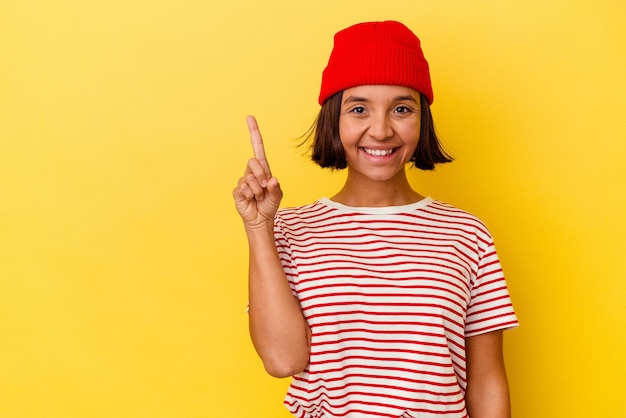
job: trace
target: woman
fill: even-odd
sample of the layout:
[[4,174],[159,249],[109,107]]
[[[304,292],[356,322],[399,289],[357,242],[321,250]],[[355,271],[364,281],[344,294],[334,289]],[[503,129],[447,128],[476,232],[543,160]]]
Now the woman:
[[255,119],[247,118],[254,154],[233,193],[249,242],[249,318],[252,341],[268,372],[275,377],[294,376],[284,404],[297,417],[510,417],[509,395],[502,350],[502,330],[518,325],[491,236],[483,223],[471,214],[418,193],[409,184],[404,167],[410,163],[424,170],[451,160],[437,140],[429,107],[433,100],[429,70],[418,39],[405,25],[394,21],[360,23],[336,33],[330,59],[323,74],[319,102],[322,107],[316,123],[312,148],[312,159],[322,167],[348,170],[344,186],[332,199],[324,198],[305,206],[278,210],[283,195],[277,180],[271,173]]

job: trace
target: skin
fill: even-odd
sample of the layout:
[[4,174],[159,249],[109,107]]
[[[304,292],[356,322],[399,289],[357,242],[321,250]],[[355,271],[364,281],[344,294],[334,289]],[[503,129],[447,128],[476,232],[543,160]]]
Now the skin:
[[494,331],[466,339],[467,375],[466,406],[470,417],[487,418],[511,418],[509,388],[505,368],[503,352],[503,331]]
[[233,193],[237,210],[242,218],[248,240],[249,250],[249,321],[250,335],[256,350],[267,372],[274,377],[287,377],[301,372],[308,366],[311,334],[298,301],[292,293],[278,256],[273,233],[273,220],[283,195],[277,179],[273,177],[265,155],[263,140],[254,117],[249,116],[247,120],[254,157],[249,160],[245,171]]
[[[420,128],[420,107],[419,92],[406,87],[398,86],[365,85],[347,89],[343,93],[339,122],[339,132],[348,165],[348,174],[346,182],[341,190],[332,200],[351,206],[387,206],[408,204],[424,198],[411,188],[406,175],[405,168],[418,144]],[[390,155],[371,155],[372,150],[379,153],[392,151]]]
[[[293,295],[279,260],[273,237],[273,219],[283,197],[277,178],[272,176],[263,146],[263,141],[256,122],[252,116],[247,119],[254,156],[249,162],[233,193],[237,209],[241,215],[248,239],[250,256],[249,287],[249,322],[252,341],[269,374],[278,377],[287,377],[303,371],[308,366],[311,334],[298,301]],[[348,165],[347,178],[343,188],[331,199],[350,206],[378,207],[410,204],[424,198],[409,185],[405,168],[417,146],[420,129],[420,108],[419,93],[409,88],[400,86],[368,85],[344,90],[339,122],[339,130]],[[466,401],[468,412],[472,418],[510,418],[509,392],[503,357],[502,330],[466,338],[467,382]]]

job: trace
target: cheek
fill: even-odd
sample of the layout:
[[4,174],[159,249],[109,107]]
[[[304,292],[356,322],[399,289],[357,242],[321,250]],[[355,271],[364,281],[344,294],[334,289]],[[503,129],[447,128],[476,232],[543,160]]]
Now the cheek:
[[414,149],[417,148],[420,136],[420,123],[415,124],[415,125],[408,127],[402,132],[402,136],[407,147]]
[[360,136],[358,130],[353,126],[349,126],[345,124],[340,124],[339,129],[339,135],[341,142],[344,147],[349,146],[347,147],[354,145],[358,140]]

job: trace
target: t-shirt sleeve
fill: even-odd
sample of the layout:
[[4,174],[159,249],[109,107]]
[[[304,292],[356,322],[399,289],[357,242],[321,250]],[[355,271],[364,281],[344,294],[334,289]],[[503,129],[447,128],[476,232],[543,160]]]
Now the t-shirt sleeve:
[[465,336],[469,337],[503,329],[512,328],[519,325],[511,300],[500,262],[491,236],[486,236],[479,254],[477,273],[471,285],[470,294],[470,300],[467,311],[465,330]]
[[297,278],[297,270],[292,262],[292,256],[288,240],[286,237],[285,226],[278,213],[274,220],[274,235],[275,243],[280,261],[288,281],[293,294],[297,296],[296,286]]

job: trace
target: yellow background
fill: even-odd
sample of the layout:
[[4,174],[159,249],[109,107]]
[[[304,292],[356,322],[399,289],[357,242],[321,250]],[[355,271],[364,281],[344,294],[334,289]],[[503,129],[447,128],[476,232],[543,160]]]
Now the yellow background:
[[431,66],[435,95],[433,110],[439,133],[458,160],[429,174],[410,170],[411,180],[419,191],[472,211],[487,223],[494,234],[522,327],[506,334],[506,352],[515,418],[625,417],[626,287],[625,223],[626,203],[626,3],[622,0],[438,1],[406,0],[319,1],[133,0],[4,0],[0,5],[0,417],[153,417],[288,417],[281,403],[288,381],[267,377],[248,340],[246,316],[246,245],[230,193],[251,154],[244,117],[255,113],[265,137],[268,157],[285,190],[285,205],[303,204],[336,191],[344,177],[317,169],[296,145],[319,109],[316,101],[320,77],[336,31],[360,20],[401,19],[419,34]]

